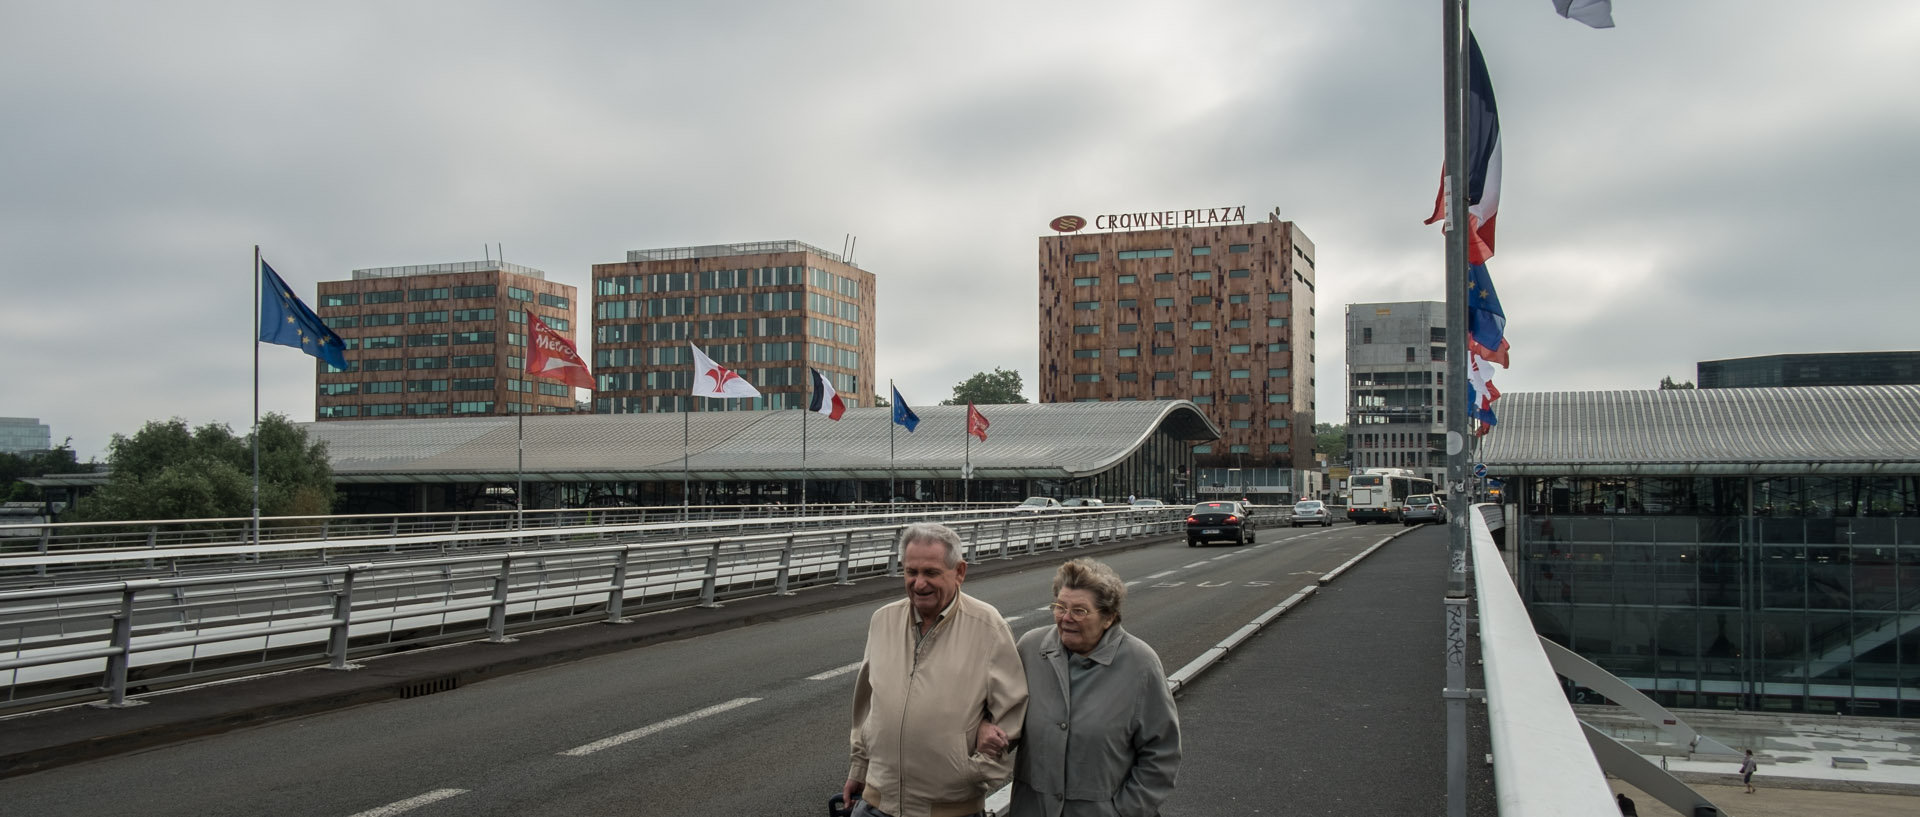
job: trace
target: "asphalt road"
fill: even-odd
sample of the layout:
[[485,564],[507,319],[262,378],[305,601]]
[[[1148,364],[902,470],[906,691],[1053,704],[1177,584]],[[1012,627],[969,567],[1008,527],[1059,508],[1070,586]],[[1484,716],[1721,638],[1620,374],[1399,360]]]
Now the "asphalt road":
[[[863,604],[526,672],[425,697],[372,704],[0,780],[0,815],[259,815],[340,817],[470,815],[724,814],[817,816],[843,780],[852,682],[872,604]],[[1397,528],[1341,525],[1328,529],[1264,529],[1257,546],[1190,548],[1180,539],[1107,555],[1107,561],[1133,585],[1125,610],[1126,628],[1156,648],[1169,672]],[[997,606],[1019,633],[1045,624],[1052,561],[966,583],[964,590]]]

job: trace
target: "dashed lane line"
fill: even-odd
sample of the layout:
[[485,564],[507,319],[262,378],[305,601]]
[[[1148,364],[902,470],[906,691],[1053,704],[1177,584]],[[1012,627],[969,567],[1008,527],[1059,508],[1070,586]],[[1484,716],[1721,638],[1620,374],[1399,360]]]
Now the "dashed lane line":
[[431,791],[421,795],[357,813],[351,817],[392,817],[432,803],[467,793],[470,790],[449,788]]
[[857,661],[850,664],[826,671],[807,677],[807,680],[818,681],[828,680],[859,669],[863,662]]
[[610,748],[707,717],[760,701],[761,698],[744,697],[735,699],[684,715],[558,753],[563,756],[579,757]]

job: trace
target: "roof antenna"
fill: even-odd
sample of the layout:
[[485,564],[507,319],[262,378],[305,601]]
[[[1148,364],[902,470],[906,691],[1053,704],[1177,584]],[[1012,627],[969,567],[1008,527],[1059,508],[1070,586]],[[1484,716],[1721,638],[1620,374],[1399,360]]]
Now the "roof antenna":
[[851,243],[845,261],[849,266],[857,266],[853,259],[853,253],[857,248],[857,236],[851,237]]
[[848,254],[849,241],[851,240],[851,234],[849,233],[843,237],[843,248],[841,256],[844,261],[847,258]]
[[504,265],[504,252],[503,248],[500,244],[496,243],[496,254],[500,263]]
[[483,252],[486,256],[486,261],[491,262],[491,246],[483,243]]

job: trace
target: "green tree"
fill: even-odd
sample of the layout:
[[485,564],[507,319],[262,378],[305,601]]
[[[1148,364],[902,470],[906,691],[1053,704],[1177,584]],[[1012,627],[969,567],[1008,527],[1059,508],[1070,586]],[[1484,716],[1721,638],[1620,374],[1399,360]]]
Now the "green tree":
[[1338,464],[1345,461],[1347,450],[1346,425],[1340,424],[1321,423],[1313,425],[1316,438],[1315,449],[1316,453],[1325,454],[1329,464]]
[[18,453],[0,452],[0,501],[40,501],[44,498],[40,489],[23,481],[24,478],[60,474],[89,472],[95,467],[90,463],[79,463],[69,439],[51,450]]
[[952,398],[942,401],[942,405],[965,405],[969,403],[980,405],[1005,404],[1024,404],[1028,402],[1021,393],[1022,379],[1018,371],[996,367],[992,372],[980,372],[954,386]]
[[[235,436],[225,424],[207,424],[191,430],[183,419],[150,422],[131,437],[115,434],[109,448],[110,471],[107,484],[79,502],[72,516],[81,521],[242,517],[252,515],[252,436]],[[336,498],[325,443],[309,441],[306,433],[280,414],[268,414],[260,420],[260,507],[262,516],[321,514],[331,511]]]
[[1670,375],[1662,378],[1658,388],[1662,390],[1696,389],[1695,384],[1690,381],[1686,381],[1676,382]]

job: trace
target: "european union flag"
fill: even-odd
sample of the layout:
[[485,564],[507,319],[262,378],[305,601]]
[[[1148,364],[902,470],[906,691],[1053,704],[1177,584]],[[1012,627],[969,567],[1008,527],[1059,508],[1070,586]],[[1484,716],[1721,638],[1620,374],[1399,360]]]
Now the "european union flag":
[[916,429],[920,419],[905,402],[895,387],[890,387],[892,399],[893,422],[903,426],[911,433]]
[[1468,314],[1470,338],[1485,349],[1496,352],[1501,350],[1507,320],[1485,264],[1471,264],[1469,268]]
[[316,314],[303,303],[269,265],[261,260],[261,291],[259,341],[297,348],[342,370],[348,367],[344,354],[345,344],[337,334],[323,324]]

